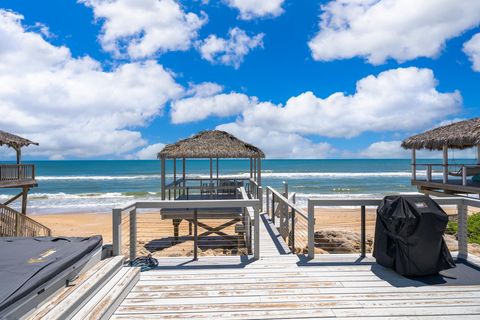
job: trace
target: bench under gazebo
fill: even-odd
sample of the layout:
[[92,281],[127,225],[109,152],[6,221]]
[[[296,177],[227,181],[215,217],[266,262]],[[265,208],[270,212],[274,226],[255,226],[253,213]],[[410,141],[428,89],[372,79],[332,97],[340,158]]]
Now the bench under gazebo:
[[[227,132],[216,130],[211,131],[203,131],[191,137],[166,146],[157,154],[161,162],[161,200],[219,200],[240,199],[244,198],[249,194],[256,198],[261,198],[261,162],[265,155],[260,149],[235,137]],[[196,234],[198,225],[206,231],[197,237],[211,240],[214,235],[218,238],[217,242],[229,243],[232,238],[231,228],[234,227],[235,234],[246,232],[244,226],[240,226],[245,220],[245,209],[238,207],[230,208],[203,208],[196,210],[191,210],[178,208],[162,209],[160,213],[161,219],[172,220],[174,229],[174,236],[173,241],[179,241],[180,225],[183,221],[188,221],[188,235]],[[245,175],[235,176],[221,175],[221,159],[245,159]],[[189,174],[187,164],[187,159],[207,159],[208,176],[201,176]],[[167,161],[171,161],[170,166],[171,172],[167,172]],[[172,179],[167,185],[167,179],[170,175]],[[240,190],[246,190],[244,195]]]
[[[420,192],[438,195],[473,194],[480,194],[480,117],[457,122],[430,130],[405,139],[402,143],[403,148],[412,150],[412,185],[416,185]],[[416,156],[416,150],[442,151],[442,163],[419,163]],[[476,160],[468,161],[449,160],[449,150],[459,150],[472,149],[476,147]],[[423,176],[418,175],[420,170],[426,174]],[[435,175],[441,175],[437,179]]]

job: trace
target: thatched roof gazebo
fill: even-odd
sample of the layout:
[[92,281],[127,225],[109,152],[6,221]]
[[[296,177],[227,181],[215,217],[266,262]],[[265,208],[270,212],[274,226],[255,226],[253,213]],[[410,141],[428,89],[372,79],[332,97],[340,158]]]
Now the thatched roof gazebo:
[[257,147],[243,141],[224,131],[216,130],[210,131],[202,131],[189,138],[181,140],[173,144],[166,145],[163,150],[158,153],[158,157],[161,161],[162,199],[165,199],[165,180],[166,176],[165,161],[169,159],[173,160],[173,184],[176,185],[177,181],[177,160],[182,159],[182,179],[185,183],[186,167],[185,161],[187,158],[194,159],[210,159],[210,181],[213,181],[213,159],[216,159],[216,180],[218,185],[219,177],[219,159],[250,159],[250,178],[254,180],[258,185],[261,185],[261,159],[266,157],[264,152]]
[[[439,184],[432,180],[432,166],[441,166],[443,175],[442,184],[449,184],[453,185],[457,181],[449,181],[449,176],[453,176],[462,177],[461,184],[463,188],[455,187],[453,191],[462,191],[469,192],[480,191],[469,188],[476,183],[467,181],[467,176],[476,176],[480,174],[480,118],[474,118],[468,120],[460,121],[429,130],[423,133],[415,135],[404,140],[401,145],[403,148],[412,150],[412,183],[418,185],[416,175],[417,165],[426,166],[427,170],[427,179],[428,185],[435,184]],[[448,161],[448,149],[454,149],[461,150],[477,147],[477,165],[457,164],[454,165],[461,168],[450,172],[448,168],[453,166]],[[435,164],[417,164],[416,155],[416,150],[424,149],[434,151],[443,151],[443,160],[441,165]]]
[[0,130],[0,146],[6,145],[9,147],[11,147],[16,151],[17,155],[17,164],[19,164],[21,160],[21,148],[27,146],[34,144],[32,145],[38,145],[38,143],[32,141],[27,139],[7,132]]

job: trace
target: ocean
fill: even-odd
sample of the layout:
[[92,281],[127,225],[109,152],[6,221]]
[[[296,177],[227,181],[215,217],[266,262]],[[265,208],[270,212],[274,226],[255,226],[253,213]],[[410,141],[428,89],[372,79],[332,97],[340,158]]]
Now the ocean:
[[[32,189],[29,195],[28,212],[32,214],[40,214],[60,212],[106,212],[115,207],[123,206],[133,201],[143,199],[159,199],[160,185],[160,161],[122,160],[97,161],[32,161],[36,166],[38,187]],[[263,160],[262,165],[262,184],[282,188],[283,180],[289,183],[289,191],[296,192],[298,202],[304,206],[308,197],[357,197],[380,196],[391,194],[417,192],[410,184],[410,159],[391,160],[347,159],[344,160]],[[220,176],[228,176],[249,177],[249,162],[245,160],[219,160]],[[186,164],[189,177],[209,177],[209,160],[189,160]],[[0,189],[0,201],[7,199],[9,194],[13,194],[16,190]],[[169,172],[173,172],[171,162],[166,164]],[[167,183],[173,176],[168,175]],[[179,161],[177,168],[181,168]]]

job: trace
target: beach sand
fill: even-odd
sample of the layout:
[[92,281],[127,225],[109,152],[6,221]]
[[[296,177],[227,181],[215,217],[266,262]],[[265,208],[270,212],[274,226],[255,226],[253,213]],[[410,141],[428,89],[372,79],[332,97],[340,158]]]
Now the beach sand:
[[[193,241],[188,237],[189,231],[188,222],[184,221],[180,224],[179,231],[180,240],[176,245],[171,245],[173,238],[173,226],[171,220],[161,220],[158,212],[151,212],[147,213],[139,213],[137,220],[138,234],[138,254],[148,254],[144,246],[154,244],[163,248],[155,251],[155,256],[188,256],[192,255]],[[65,213],[63,214],[49,214],[35,215],[34,219],[51,228],[54,236],[81,236],[102,235],[105,243],[112,243],[112,224],[111,213]],[[360,210],[343,208],[333,209],[321,209],[315,210],[316,220],[315,231],[322,231],[327,233],[330,238],[332,234],[360,234]],[[223,247],[221,242],[215,242],[211,245],[201,247],[200,254],[206,255],[229,254],[236,254],[240,252]],[[367,209],[366,216],[366,224],[367,240],[373,239],[376,213],[374,209]],[[305,219],[299,219],[297,224],[298,232],[296,233],[297,245],[303,246],[307,243],[306,223]],[[230,241],[244,248],[244,243],[236,242],[235,223],[221,230],[232,237]],[[212,220],[203,220],[205,224],[215,228],[228,221],[226,220],[216,221]],[[128,228],[123,228],[124,239],[128,238]],[[206,230],[199,226],[199,234],[205,234]],[[450,215],[454,212],[448,209]],[[216,236],[211,233],[207,236]],[[456,249],[453,244],[452,250]]]

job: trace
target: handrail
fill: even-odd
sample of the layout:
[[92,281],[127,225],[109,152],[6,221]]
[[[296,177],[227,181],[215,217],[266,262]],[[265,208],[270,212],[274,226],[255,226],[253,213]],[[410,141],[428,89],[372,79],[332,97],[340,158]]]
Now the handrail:
[[29,217],[7,206],[0,204],[0,236],[4,237],[7,236],[26,236],[30,237],[43,236],[51,236],[51,229]]
[[274,193],[277,198],[283,202],[288,206],[293,209],[300,214],[303,218],[308,219],[307,213],[302,208],[298,207],[299,206],[292,202],[291,202],[280,193],[276,190],[269,186],[268,185],[267,190],[268,190],[273,193]]
[[[314,258],[315,254],[315,242],[314,238],[315,234],[315,207],[322,207],[351,206],[361,206],[361,253],[364,257],[366,253],[365,246],[366,237],[365,222],[365,210],[366,206],[378,206],[383,199],[377,198],[349,199],[336,198],[332,199],[310,198],[308,201],[308,254],[309,258]],[[468,255],[467,226],[467,207],[470,206],[480,208],[480,200],[472,199],[461,197],[441,197],[437,198],[432,198],[440,205],[456,205],[458,212],[458,257],[461,259],[467,259]]]
[[[292,253],[302,252],[305,248],[307,244],[298,246],[298,235],[302,233],[305,235],[305,230],[299,229],[298,225],[302,223],[306,230],[306,223],[308,223],[308,218],[306,212],[289,199],[288,190],[288,185],[285,181],[284,185],[285,189],[285,194],[281,193],[269,186],[266,189],[266,211],[268,215],[271,207],[271,215],[272,223],[276,225],[275,218],[276,212],[275,207],[275,203],[281,204],[282,206],[279,211],[279,230],[282,237],[289,243],[287,243]],[[292,193],[292,200],[295,196],[295,193]],[[297,220],[297,213],[301,220]]]
[[197,216],[197,210],[204,208],[244,208],[253,207],[254,213],[254,228],[253,241],[254,239],[253,251],[254,259],[259,259],[260,255],[259,246],[259,223],[260,201],[257,199],[230,199],[226,200],[169,200],[147,201],[139,201],[122,208],[115,208],[112,212],[112,220],[113,230],[112,234],[113,242],[113,251],[114,255],[118,255],[122,254],[122,212],[126,212],[130,215],[125,219],[129,220],[129,238],[128,242],[130,249],[130,259],[136,258],[136,250],[137,226],[136,222],[138,209],[184,209],[193,211],[194,235],[194,259],[198,259]]

